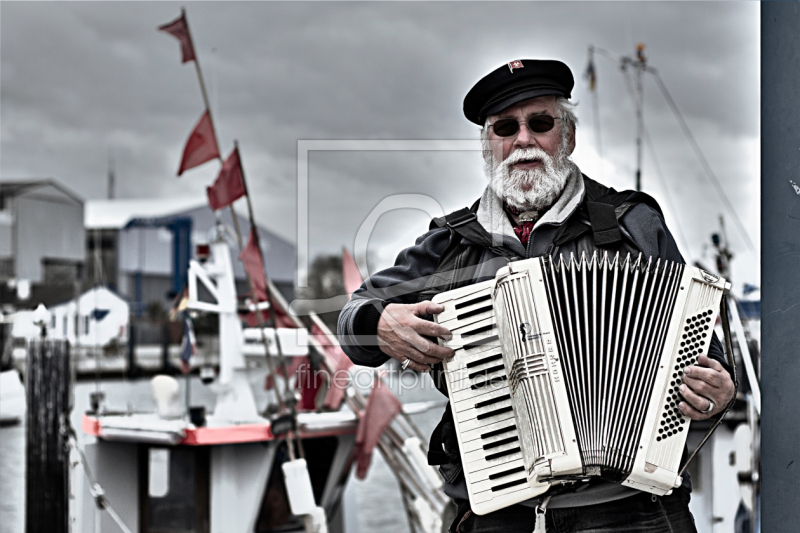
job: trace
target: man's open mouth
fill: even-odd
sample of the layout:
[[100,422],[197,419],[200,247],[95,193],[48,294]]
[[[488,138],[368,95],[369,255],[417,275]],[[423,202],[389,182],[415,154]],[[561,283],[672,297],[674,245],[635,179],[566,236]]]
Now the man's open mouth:
[[527,166],[537,164],[541,164],[542,160],[538,158],[529,158],[531,159],[526,159],[520,160],[514,163],[514,166]]

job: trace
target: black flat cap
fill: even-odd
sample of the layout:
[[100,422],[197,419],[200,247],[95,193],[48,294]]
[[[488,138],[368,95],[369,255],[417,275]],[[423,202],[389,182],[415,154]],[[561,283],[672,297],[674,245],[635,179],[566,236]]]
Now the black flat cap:
[[523,100],[540,96],[551,95],[571,97],[571,91],[574,86],[574,80],[571,70],[562,62],[554,60],[544,60],[525,59],[512,61],[498,68],[484,77],[473,86],[464,99],[463,110],[467,119],[476,124],[483,126],[487,116],[495,114]]

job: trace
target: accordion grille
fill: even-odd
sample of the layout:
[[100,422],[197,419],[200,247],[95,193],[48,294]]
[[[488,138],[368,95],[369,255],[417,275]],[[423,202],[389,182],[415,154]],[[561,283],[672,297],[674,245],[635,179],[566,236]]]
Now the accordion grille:
[[586,260],[585,256],[579,261],[555,261],[551,258],[541,258],[541,264],[555,337],[566,382],[570,406],[585,474],[601,476],[609,481],[620,482],[631,472],[644,424],[644,418],[679,289],[683,265],[667,262],[663,264],[604,257]]
[[524,273],[511,278],[501,285],[495,299],[504,311],[497,314],[498,325],[501,330],[509,331],[509,324],[521,324],[521,331],[515,331],[501,336],[509,386],[517,409],[516,416],[522,422],[518,425],[527,465],[532,465],[541,458],[556,453],[563,453],[564,447],[552,387],[547,369],[546,355],[538,329],[538,322],[528,274]]

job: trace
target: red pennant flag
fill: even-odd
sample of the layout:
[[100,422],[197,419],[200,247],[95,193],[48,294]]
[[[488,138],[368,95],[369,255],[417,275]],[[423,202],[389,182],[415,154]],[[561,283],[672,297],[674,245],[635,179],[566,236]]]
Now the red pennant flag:
[[320,328],[317,324],[312,324],[310,331],[311,335],[319,344],[327,365],[332,374],[330,377],[329,386],[324,399],[323,405],[326,409],[337,410],[340,406],[345,396],[347,386],[350,382],[348,371],[354,365],[338,344],[328,338],[327,333]]
[[213,210],[218,210],[226,207],[245,195],[245,189],[238,148],[234,148],[233,152],[229,156],[223,164],[217,179],[213,185],[207,188],[207,193],[209,204]]
[[[286,371],[289,377],[295,376],[301,368],[303,364],[308,364],[308,358],[305,356],[295,356],[288,358],[290,362],[288,363]],[[266,374],[264,384],[264,390],[271,390],[275,385],[273,377],[270,373]],[[278,375],[284,377],[283,368],[279,365],[275,370]],[[296,384],[296,388],[300,388],[299,375]]]
[[363,279],[356,263],[352,256],[344,248],[342,259],[343,278],[345,290],[348,295],[350,295],[362,285]]
[[185,18],[185,12],[179,18],[171,22],[158,27],[157,29],[168,33],[176,38],[180,41],[182,57],[182,64],[196,59],[192,41],[189,31],[188,24]]
[[239,259],[243,261],[245,269],[252,281],[254,286],[257,298],[261,301],[267,300],[267,286],[263,263],[257,240],[256,229],[252,227],[246,245],[239,255]]
[[371,461],[372,451],[393,419],[402,410],[402,404],[383,381],[376,377],[375,384],[367,400],[365,408],[360,420],[356,438],[357,470],[356,474],[359,479],[365,479]]
[[178,177],[185,171],[200,165],[212,159],[220,157],[218,146],[214,133],[209,112],[205,111],[191,133],[186,143],[178,173]]

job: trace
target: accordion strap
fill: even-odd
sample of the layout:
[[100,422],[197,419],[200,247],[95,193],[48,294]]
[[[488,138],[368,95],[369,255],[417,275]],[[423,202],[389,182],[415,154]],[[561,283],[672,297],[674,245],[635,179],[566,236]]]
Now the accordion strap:
[[[736,391],[739,385],[733,353],[731,341],[729,318],[727,304],[727,295],[724,295],[720,303],[720,314],[725,340],[725,344],[726,358],[731,369],[731,373]],[[679,475],[683,476],[689,465],[712,434],[720,424],[727,413],[733,405],[736,399],[736,393],[734,396],[704,436],[693,453],[691,454],[686,463],[680,470]]]
[[591,231],[596,247],[606,247],[622,241],[622,233],[620,229],[619,220],[632,208],[641,203],[648,205],[663,217],[661,209],[655,199],[644,193],[628,190],[619,192],[614,189],[600,184],[583,174],[585,193],[584,202],[580,205],[577,212],[556,231],[553,242],[554,246],[558,246],[575,239],[587,232]]
[[435,226],[442,227],[446,227],[451,230],[454,238],[457,235],[466,239],[482,247],[490,250],[496,254],[509,260],[520,259],[515,253],[494,243],[492,235],[478,222],[476,213],[479,203],[478,199],[470,209],[463,208],[449,214],[444,217],[434,219],[431,224],[431,229]]

